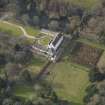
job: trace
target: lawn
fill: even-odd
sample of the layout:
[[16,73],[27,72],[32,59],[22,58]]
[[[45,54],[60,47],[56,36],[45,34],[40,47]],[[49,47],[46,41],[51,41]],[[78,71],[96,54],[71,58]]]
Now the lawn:
[[[5,32],[6,33],[14,36],[18,36],[23,35],[23,34],[22,30],[17,26],[20,24],[16,24],[16,26],[15,23],[13,23],[15,26],[14,26],[11,24],[7,24],[1,21],[0,22],[0,30],[1,32]],[[40,38],[39,34],[40,36],[40,30],[38,28],[30,27],[32,26],[27,26],[19,25],[23,27],[30,36],[35,36],[35,37],[39,36]],[[46,35],[44,39],[43,37],[40,41],[41,44],[44,45],[48,45],[52,38],[53,37],[47,36]],[[33,39],[29,39],[28,42],[32,43],[35,41]]]
[[27,99],[30,100],[34,97],[36,96],[35,91],[33,87],[28,85],[15,85],[13,88],[13,94],[17,96],[21,97],[27,100]]
[[[14,26],[9,24],[3,23],[3,21],[0,21],[0,30],[1,32],[5,32],[12,35],[18,36],[23,34],[23,33],[19,27],[18,26]],[[34,36],[38,34],[40,32],[38,28],[34,28],[30,26],[23,26],[23,27],[29,35]],[[12,24],[16,25],[14,24],[18,25],[20,24],[14,23]],[[20,26],[22,26],[21,24]],[[10,21],[10,23],[11,23],[11,22]]]
[[47,36],[46,34],[45,38],[43,38],[39,41],[41,45],[43,45],[48,46],[48,45],[53,38],[51,36]]
[[0,30],[1,32],[5,32],[12,35],[18,36],[23,34],[21,30],[19,28],[15,27],[14,27],[11,25],[4,23],[1,21],[0,22]]
[[[99,4],[100,2],[100,0],[64,0],[66,1],[76,5],[79,5],[89,9]],[[61,1],[63,0],[58,0]]]
[[0,77],[4,77],[5,76],[4,71],[4,70],[1,66],[0,69]]
[[52,80],[53,79],[54,88],[58,95],[60,97],[65,100],[67,100],[74,103],[73,105],[83,105],[83,98],[86,94],[85,90],[88,86],[90,84],[88,74],[89,69],[85,68],[86,67],[81,66],[71,63],[68,61],[63,61],[65,62],[60,62],[56,64],[52,70],[52,72],[48,79]]
[[15,19],[16,18],[12,18],[11,20],[10,18],[8,22],[18,25],[22,26],[26,31],[29,35],[33,36],[37,36],[35,35],[39,34],[40,30],[38,27],[34,27],[30,25],[23,25],[20,21]]
[[41,69],[42,71],[42,69],[45,65],[47,62],[47,60],[45,59],[37,58],[33,58],[30,65],[29,64],[28,69],[32,75],[33,76],[34,76],[40,72]]
[[40,32],[41,31],[37,28],[36,28],[29,26],[23,26],[29,35],[33,36],[37,36]]

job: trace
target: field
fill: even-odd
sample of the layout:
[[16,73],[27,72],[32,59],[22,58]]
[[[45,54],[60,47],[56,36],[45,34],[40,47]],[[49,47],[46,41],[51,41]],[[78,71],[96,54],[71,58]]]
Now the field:
[[40,31],[38,28],[36,28],[29,26],[23,26],[29,35],[34,36],[38,35]]
[[19,28],[15,27],[11,26],[13,25],[8,25],[0,21],[0,31],[3,32],[4,32],[11,35],[18,36],[23,34],[21,30]]
[[[100,0],[64,0],[71,3],[75,5],[79,5],[89,9],[99,4],[100,2]],[[58,1],[63,1],[61,0],[60,0]]]
[[36,74],[37,74],[41,71],[39,70],[43,70],[42,69],[45,65],[47,62],[47,60],[45,59],[37,58],[33,58],[30,65],[29,64],[28,69],[32,75],[32,76],[36,76]]
[[[38,28],[34,28],[29,26],[23,26],[27,33],[28,34],[31,36],[34,36],[39,38],[39,41],[38,42],[42,45],[48,45],[49,43],[52,39],[52,37],[47,35],[42,35],[40,34],[40,30]],[[3,32],[4,32],[11,35],[15,36],[19,36],[24,34],[21,29],[17,26],[17,23],[15,26],[11,24],[7,24],[1,21],[0,22],[0,31]],[[33,43],[34,41],[34,40],[29,38],[28,40]]]
[[77,43],[77,44],[72,53],[72,61],[78,64],[79,64],[89,67],[95,67],[103,51],[103,50],[93,47],[90,46],[86,44],[81,43]]
[[[7,33],[11,35],[18,36],[23,35],[23,33],[21,29],[19,27],[8,24],[7,24],[2,21],[0,21],[0,31],[3,32]],[[39,29],[28,26],[23,26],[27,33],[32,36],[35,36],[40,32]],[[13,24],[15,24],[14,22]],[[17,23],[16,25],[18,25]]]
[[13,88],[13,94],[27,100],[28,98],[28,100],[32,100],[33,97],[35,97],[35,91],[33,87],[28,85],[15,85]]
[[73,105],[84,105],[83,102],[83,97],[86,95],[85,90],[90,83],[89,81],[88,72],[89,69],[86,68],[75,64],[73,64],[68,61],[62,61],[64,62],[60,62],[55,65],[54,68],[50,69],[52,70],[51,74],[48,79],[51,80],[54,86],[54,88],[58,95],[60,97],[64,100],[68,100],[68,101],[73,103]]

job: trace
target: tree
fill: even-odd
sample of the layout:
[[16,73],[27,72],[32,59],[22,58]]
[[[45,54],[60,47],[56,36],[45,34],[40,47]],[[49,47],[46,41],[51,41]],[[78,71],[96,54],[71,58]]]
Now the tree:
[[49,26],[48,24],[49,29],[54,30],[55,30],[55,31],[59,29],[59,22],[55,20],[51,20],[53,21],[50,21]]
[[13,104],[13,100],[9,98],[7,98],[3,100],[2,105],[12,105]]
[[99,91],[99,95],[104,96],[105,96],[105,80],[103,80],[103,81],[97,84],[97,88]]
[[24,24],[28,25],[30,21],[30,18],[28,14],[23,14],[21,18],[21,19],[24,23]]
[[99,35],[99,37],[100,43],[105,44],[105,31],[103,30],[102,30]]
[[37,26],[39,25],[40,20],[38,16],[33,16],[33,20],[32,18],[33,22],[33,24]]
[[2,8],[6,6],[9,2],[9,0],[0,0],[0,8]]
[[3,55],[0,55],[0,65],[5,65],[6,64],[6,60],[5,55],[1,54]]
[[28,70],[24,70],[24,72],[23,70],[19,76],[20,81],[22,81],[26,83],[32,83],[32,79],[30,74]]
[[99,69],[96,67],[94,68],[90,71],[89,76],[91,82],[100,81],[104,80],[105,78],[104,74],[100,73]]
[[19,64],[12,63],[8,63],[7,65],[6,63],[5,69],[4,69],[6,73],[8,79],[10,80],[14,80],[18,79],[18,77],[22,69],[22,66]]

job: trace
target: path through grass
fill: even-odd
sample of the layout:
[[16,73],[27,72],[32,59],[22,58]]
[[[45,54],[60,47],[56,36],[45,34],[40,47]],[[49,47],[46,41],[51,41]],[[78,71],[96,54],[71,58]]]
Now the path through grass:
[[18,36],[23,34],[21,30],[19,28],[15,27],[11,26],[13,25],[9,25],[5,23],[4,24],[1,20],[0,22],[0,31],[3,32],[4,32],[11,35]]

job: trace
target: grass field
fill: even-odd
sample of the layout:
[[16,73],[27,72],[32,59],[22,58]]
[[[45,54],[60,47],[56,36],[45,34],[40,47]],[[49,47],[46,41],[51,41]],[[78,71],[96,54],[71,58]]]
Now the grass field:
[[48,36],[46,34],[46,37],[41,39],[40,42],[41,46],[42,45],[48,46],[48,45],[53,38],[54,37]]
[[21,97],[27,100],[27,99],[30,100],[34,97],[36,96],[35,91],[33,87],[28,85],[16,85],[13,87],[13,91],[14,95]]
[[85,67],[70,63],[69,61],[65,61],[63,62],[57,63],[52,70],[52,72],[50,76],[49,77],[50,80],[54,79],[53,80],[54,88],[58,95],[60,97],[65,100],[67,100],[74,103],[73,105],[84,105],[83,102],[83,98],[86,94],[85,90],[88,86],[90,84],[88,74],[89,69],[85,68]]
[[[79,5],[89,9],[99,4],[100,2],[100,0],[64,0],[73,4]],[[61,0],[60,0],[58,1],[63,1]]]
[[26,27],[23,26],[29,35],[34,36],[38,35],[40,32],[40,30],[38,28],[34,28],[30,26],[26,26]]
[[[1,32],[5,32],[6,33],[14,36],[18,36],[23,35],[23,32],[22,31],[18,26],[18,24],[16,24],[17,26],[12,26],[14,25],[3,23],[5,22],[0,21],[0,30]],[[36,36],[37,37],[38,36],[40,32],[41,31],[37,28],[31,27],[32,26],[27,26],[19,25],[21,26],[26,30],[27,34],[29,34],[31,36]],[[52,38],[53,37],[47,36],[46,37],[41,39],[40,42],[42,45],[48,45]],[[34,41],[34,39],[31,39],[29,38],[28,42],[33,43]],[[16,23],[12,23],[14,24]],[[39,36],[39,37],[40,37],[41,36]]]
[[[24,34],[23,33],[20,28],[17,27],[9,24],[3,23],[1,20],[0,23],[0,31],[2,32],[6,32],[4,33],[10,34],[15,36],[19,36]],[[39,29],[28,26],[23,26],[23,27],[29,35],[34,36],[38,34],[40,32]],[[13,24],[15,24],[14,22]],[[16,25],[18,25],[17,23]]]

